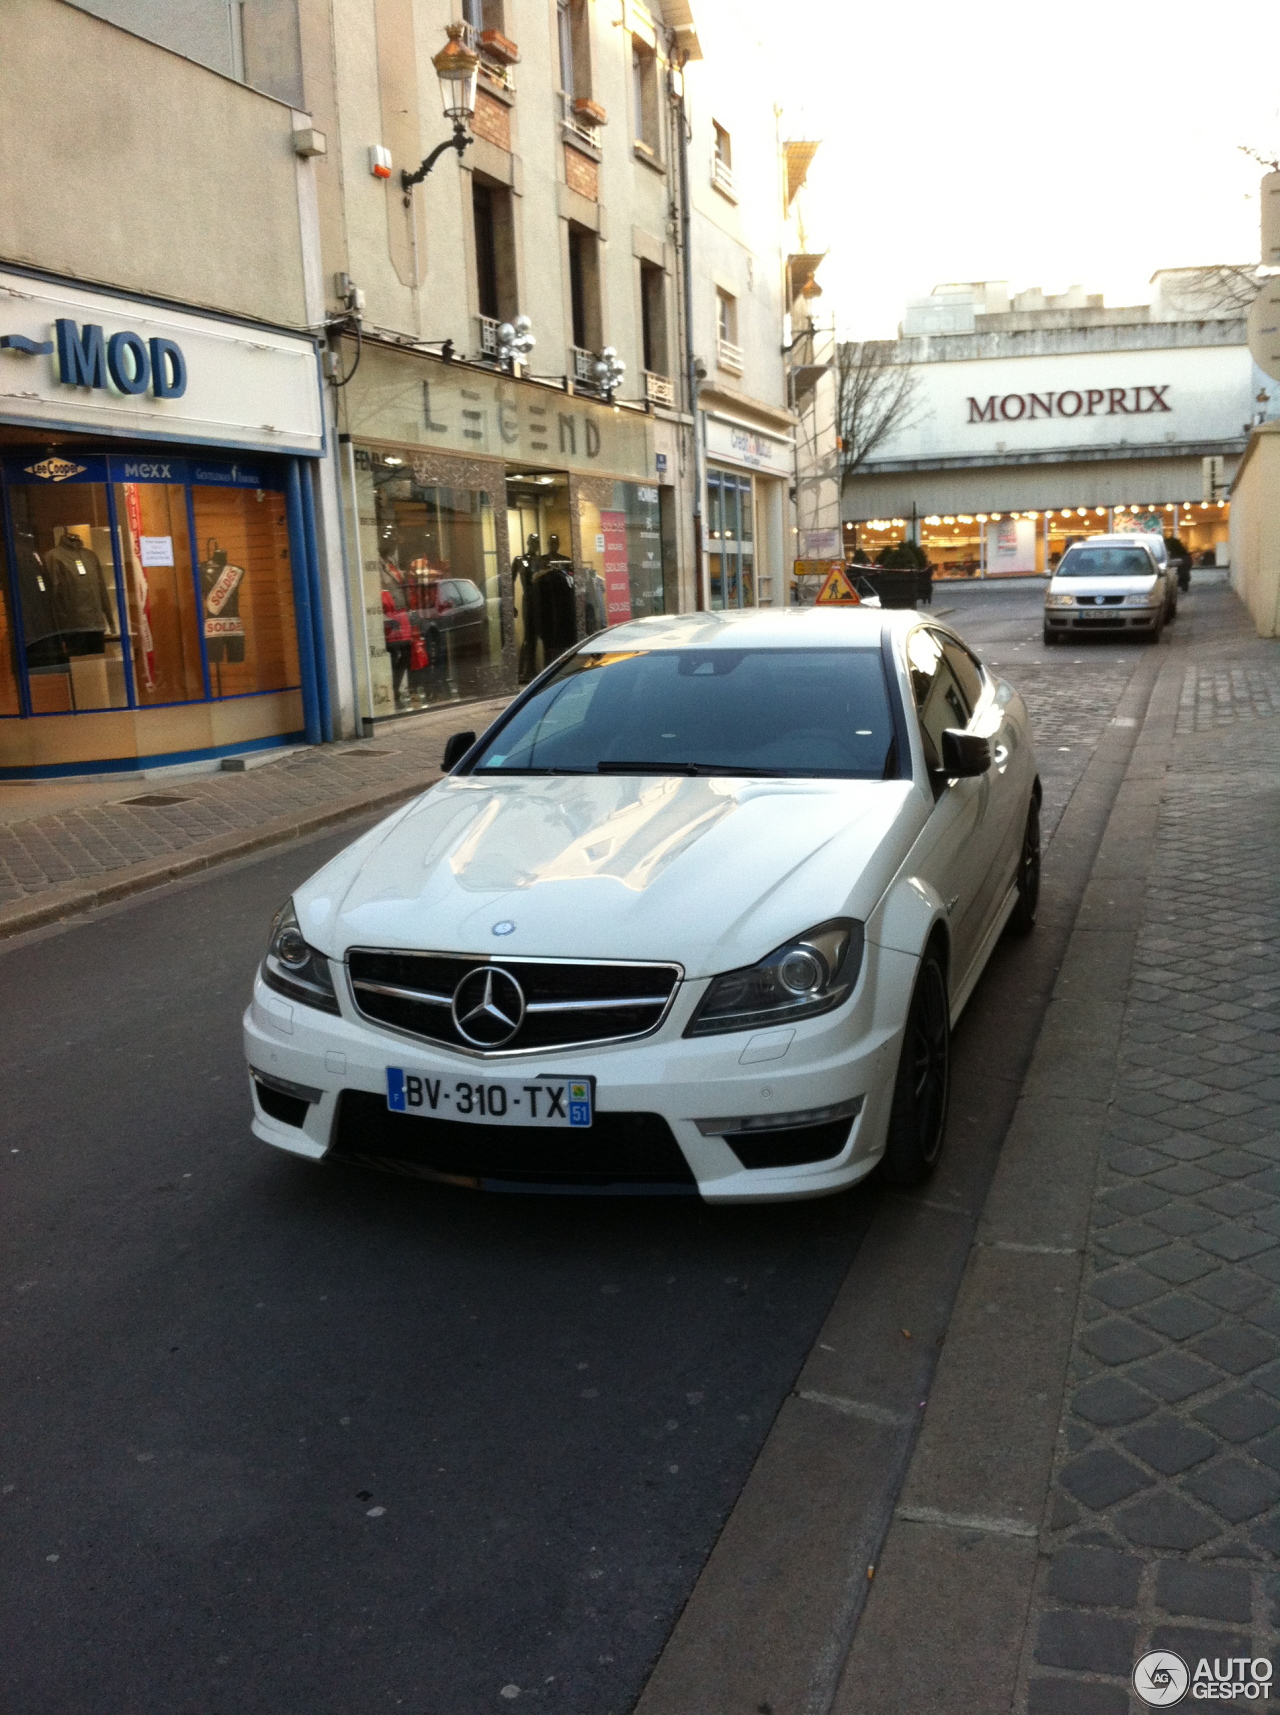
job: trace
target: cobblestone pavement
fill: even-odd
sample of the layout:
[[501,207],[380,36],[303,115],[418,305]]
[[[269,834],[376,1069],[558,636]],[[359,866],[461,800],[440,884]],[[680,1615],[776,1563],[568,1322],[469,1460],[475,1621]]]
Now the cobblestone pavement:
[[[307,749],[242,771],[179,775],[160,780],[120,780],[83,789],[83,803],[67,803],[68,787],[53,787],[63,806],[54,812],[0,820],[0,906],[31,898],[62,883],[94,880],[129,865],[182,852],[214,836],[253,830],[277,817],[404,786],[406,792],[436,774],[445,736],[464,725],[480,729],[504,706],[506,698],[408,718],[372,740]],[[157,803],[128,803],[141,797],[168,801]]]
[[1236,619],[1233,661],[1211,635],[1186,675],[1124,1025],[1107,1138],[1100,1166],[1058,1458],[1043,1544],[1051,1556],[1046,1596],[1033,1616],[1034,1659],[1025,1706],[1030,1715],[1118,1715],[1145,1708],[1129,1690],[1133,1664],[1147,1649],[1172,1649],[1188,1662],[1267,1657],[1280,1669],[1280,1174],[1280,685],[1275,649],[1250,638]]
[[1043,836],[1048,842],[1135,670],[1151,653],[1139,645],[1118,646],[1112,639],[1091,640],[1073,650],[1043,647],[1043,585],[1004,587],[955,587],[935,595],[940,615],[975,648],[986,664],[1009,680],[1023,697],[1029,711],[1044,795],[1041,815]]

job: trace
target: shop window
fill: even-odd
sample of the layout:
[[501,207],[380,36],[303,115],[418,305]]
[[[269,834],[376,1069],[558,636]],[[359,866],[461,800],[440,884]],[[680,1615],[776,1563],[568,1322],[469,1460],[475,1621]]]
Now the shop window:
[[572,343],[578,349],[589,352],[598,351],[603,343],[601,333],[598,242],[596,233],[569,222],[568,240],[572,329]]
[[707,540],[711,607],[717,610],[756,607],[753,494],[750,477],[712,469],[708,474],[708,525]]
[[654,264],[641,261],[640,266],[640,291],[642,326],[643,363],[646,371],[663,376],[669,375],[666,321],[666,275],[663,269]]
[[363,562],[372,715],[377,718],[467,696],[485,695],[498,688],[504,642],[493,508],[486,494],[420,482],[400,455],[360,451],[356,462],[361,515],[372,518],[375,542],[366,541]]
[[297,687],[300,677],[287,523],[284,495],[276,491],[196,486],[191,489],[205,649],[213,696],[225,697]]
[[21,638],[34,714],[62,713],[128,707],[128,695],[105,483],[64,481],[58,484],[16,485],[9,489],[22,619]]
[[640,148],[656,158],[660,150],[660,106],[657,56],[653,48],[638,37],[632,37],[632,85],[633,137]]
[[2,535],[0,533],[0,716],[14,716],[21,712],[20,694],[16,652],[17,642],[11,610],[9,567]]
[[617,481],[598,500],[586,492],[579,492],[579,505],[586,572],[586,634],[630,620],[662,613],[665,609],[664,557],[660,490],[657,486]]
[[123,483],[115,485],[116,517],[127,608],[135,695],[140,707],[202,699],[206,693],[201,655],[200,626],[192,570],[185,485]]

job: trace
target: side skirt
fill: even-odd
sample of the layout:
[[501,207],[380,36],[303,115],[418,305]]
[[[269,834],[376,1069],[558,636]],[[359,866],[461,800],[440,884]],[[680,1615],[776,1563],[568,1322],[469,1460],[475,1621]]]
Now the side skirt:
[[958,1021],[1017,903],[1017,884],[1014,880],[983,941],[980,945],[962,983],[953,993],[950,1022],[953,1029]]

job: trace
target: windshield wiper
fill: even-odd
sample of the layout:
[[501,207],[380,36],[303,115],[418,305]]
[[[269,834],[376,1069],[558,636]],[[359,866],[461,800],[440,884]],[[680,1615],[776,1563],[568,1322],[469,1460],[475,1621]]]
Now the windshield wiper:
[[472,776],[481,778],[491,775],[535,775],[542,776],[565,775],[583,775],[595,772],[589,768],[566,767],[518,766],[509,767],[481,765],[471,771]]

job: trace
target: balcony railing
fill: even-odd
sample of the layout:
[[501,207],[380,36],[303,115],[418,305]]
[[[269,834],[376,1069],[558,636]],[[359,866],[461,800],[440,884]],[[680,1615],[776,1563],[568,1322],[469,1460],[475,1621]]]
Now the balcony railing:
[[566,129],[594,147],[599,147],[599,140],[596,126],[588,115],[577,111],[575,104],[575,97],[561,90],[560,97],[562,123]]
[[713,155],[711,172],[712,182],[715,187],[736,200],[733,171],[730,165],[718,155]]
[[485,77],[513,95],[516,89],[514,65],[492,51],[483,39],[484,33],[471,24],[464,21],[462,25],[463,39],[468,47],[480,57],[481,71]]
[[675,400],[673,383],[667,376],[646,370],[644,374],[645,394],[647,400],[653,404],[673,407]]
[[572,374],[575,385],[595,389],[599,386],[595,373],[596,353],[572,345],[569,349],[572,363]]
[[499,319],[481,315],[477,317],[480,331],[480,348],[483,355],[496,358],[499,353],[498,329],[502,325]]
[[718,366],[741,376],[744,368],[744,355],[742,347],[719,336],[717,343]]

